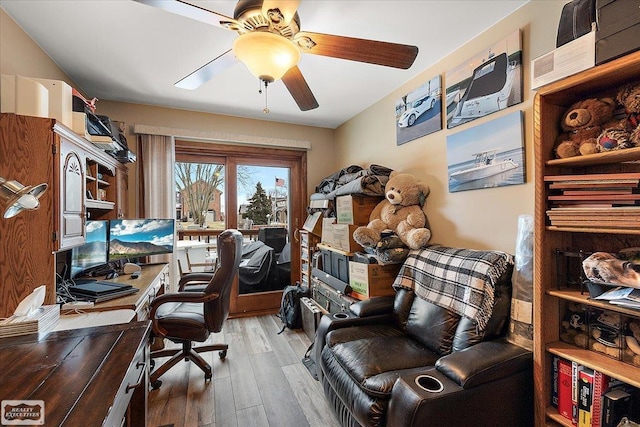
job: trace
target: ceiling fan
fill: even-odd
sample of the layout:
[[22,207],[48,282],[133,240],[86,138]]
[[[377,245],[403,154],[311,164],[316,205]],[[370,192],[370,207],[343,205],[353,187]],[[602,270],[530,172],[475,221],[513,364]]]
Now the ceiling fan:
[[306,53],[355,61],[403,69],[407,69],[413,64],[419,49],[415,46],[311,32],[301,31],[297,10],[300,0],[239,0],[235,8],[233,18],[203,8],[185,0],[134,0],[141,3],[237,32],[239,36],[234,40],[232,48],[177,82],[175,86],[188,89],[195,89],[240,60],[248,67],[251,73],[261,80],[265,85],[281,79],[301,110],[305,111],[317,108],[318,104],[298,66],[301,53]]

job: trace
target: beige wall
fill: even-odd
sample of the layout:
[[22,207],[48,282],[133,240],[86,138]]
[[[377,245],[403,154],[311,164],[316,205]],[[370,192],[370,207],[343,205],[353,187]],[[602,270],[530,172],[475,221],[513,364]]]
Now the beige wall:
[[[481,34],[380,101],[335,130],[285,124],[163,108],[104,101],[98,103],[99,112],[128,125],[142,124],[278,138],[308,140],[312,146],[308,159],[308,190],[310,194],[322,178],[343,167],[354,163],[365,167],[375,163],[414,174],[428,183],[431,188],[427,210],[433,234],[432,241],[449,245],[474,248],[496,248],[514,253],[517,228],[517,219],[520,214],[533,214],[533,151],[532,110],[534,92],[530,90],[530,60],[554,48],[557,23],[564,0],[533,0],[504,20]],[[434,76],[442,75],[445,88],[445,72],[517,29],[522,29],[523,39],[524,90],[522,103],[503,111],[450,130],[445,129],[400,146],[396,145],[394,110],[397,99]],[[524,110],[527,184],[449,194],[447,180],[446,137],[516,110]],[[5,13],[0,9],[0,73],[14,74],[71,81]],[[131,184],[135,188],[135,172]],[[135,140],[129,133],[128,140]]]
[[[336,163],[335,151],[333,148],[334,130],[330,129],[295,125],[165,108],[100,100],[97,104],[97,113],[109,116],[112,120],[125,122],[128,142],[135,152],[135,136],[131,134],[132,125],[137,124],[233,134],[307,141],[311,142],[311,149],[308,153],[307,162],[308,174],[307,178],[309,195],[313,192],[320,180],[334,171]],[[21,29],[4,10],[0,9],[0,74],[16,74],[24,76],[63,80],[82,91]],[[137,188],[136,165],[130,165],[130,189]],[[137,206],[137,191],[130,191],[130,211],[134,213]],[[87,97],[91,97],[91,93],[84,93]]]
[[[431,193],[427,200],[427,212],[432,232],[432,242],[454,246],[483,249],[494,248],[514,253],[517,230],[518,215],[533,214],[534,200],[533,174],[534,170],[533,151],[532,109],[535,92],[530,90],[530,60],[555,48],[556,30],[561,8],[565,1],[551,1],[533,0],[493,27],[483,33],[386,97],[337,129],[336,137],[339,165],[376,163],[416,175],[430,186]],[[444,89],[446,72],[493,43],[502,39],[517,29],[522,29],[524,88],[522,103],[478,120],[448,130],[444,129],[400,146],[396,146],[395,119],[395,101],[436,75],[442,75]],[[524,120],[526,156],[526,184],[497,188],[448,193],[446,137],[518,110],[524,111]]]

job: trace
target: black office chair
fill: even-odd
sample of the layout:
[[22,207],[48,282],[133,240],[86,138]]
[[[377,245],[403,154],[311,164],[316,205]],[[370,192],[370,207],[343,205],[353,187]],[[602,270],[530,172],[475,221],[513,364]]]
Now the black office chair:
[[[151,359],[172,356],[169,360],[152,372],[151,384],[154,389],[160,387],[161,381],[157,379],[182,359],[193,361],[205,374],[205,380],[212,379],[212,367],[197,353],[218,350],[221,359],[226,358],[228,344],[217,344],[195,347],[192,342],[205,342],[209,337],[211,332],[216,333],[222,331],[222,326],[228,315],[231,290],[233,280],[237,275],[242,253],[243,235],[236,230],[225,230],[217,237],[218,267],[214,273],[194,273],[185,275],[180,279],[178,292],[159,295],[150,304],[150,316],[154,337],[165,338],[173,342],[182,344],[182,348],[157,350],[151,353]],[[209,280],[207,285],[202,284],[203,280]]]

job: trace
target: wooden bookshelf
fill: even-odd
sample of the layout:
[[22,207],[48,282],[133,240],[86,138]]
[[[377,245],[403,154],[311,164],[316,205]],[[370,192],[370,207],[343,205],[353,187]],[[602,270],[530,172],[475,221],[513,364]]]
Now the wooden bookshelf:
[[[640,246],[640,227],[620,228],[604,221],[600,224],[552,225],[548,213],[553,204],[549,196],[558,192],[548,187],[556,176],[575,176],[577,180],[584,175],[603,174],[608,178],[627,173],[640,173],[640,148],[561,159],[554,158],[553,150],[555,140],[560,131],[559,124],[562,115],[571,104],[585,98],[614,95],[617,88],[626,83],[640,80],[640,52],[636,52],[550,84],[539,89],[534,100],[535,177],[534,339],[535,426],[556,425],[571,427],[571,422],[563,418],[551,404],[552,372],[552,360],[555,355],[604,373],[636,387],[640,387],[640,368],[589,350],[572,346],[559,340],[562,309],[568,302],[575,302],[590,307],[610,310],[629,316],[640,318],[640,311],[591,300],[586,292],[561,286],[558,282],[558,267],[557,250],[593,252],[617,252],[625,248]],[[640,220],[640,216],[632,214],[628,221]]]

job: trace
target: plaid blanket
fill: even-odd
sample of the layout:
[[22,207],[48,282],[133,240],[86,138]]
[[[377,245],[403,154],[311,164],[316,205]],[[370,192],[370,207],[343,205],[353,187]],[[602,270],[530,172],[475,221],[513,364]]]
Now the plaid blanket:
[[476,322],[479,331],[483,331],[491,317],[494,304],[494,292],[496,282],[514,262],[512,255],[498,251],[484,251],[452,248],[440,246],[430,246],[424,249],[414,250],[410,252],[393,284],[394,288],[405,288],[413,290],[418,296],[430,302]]

